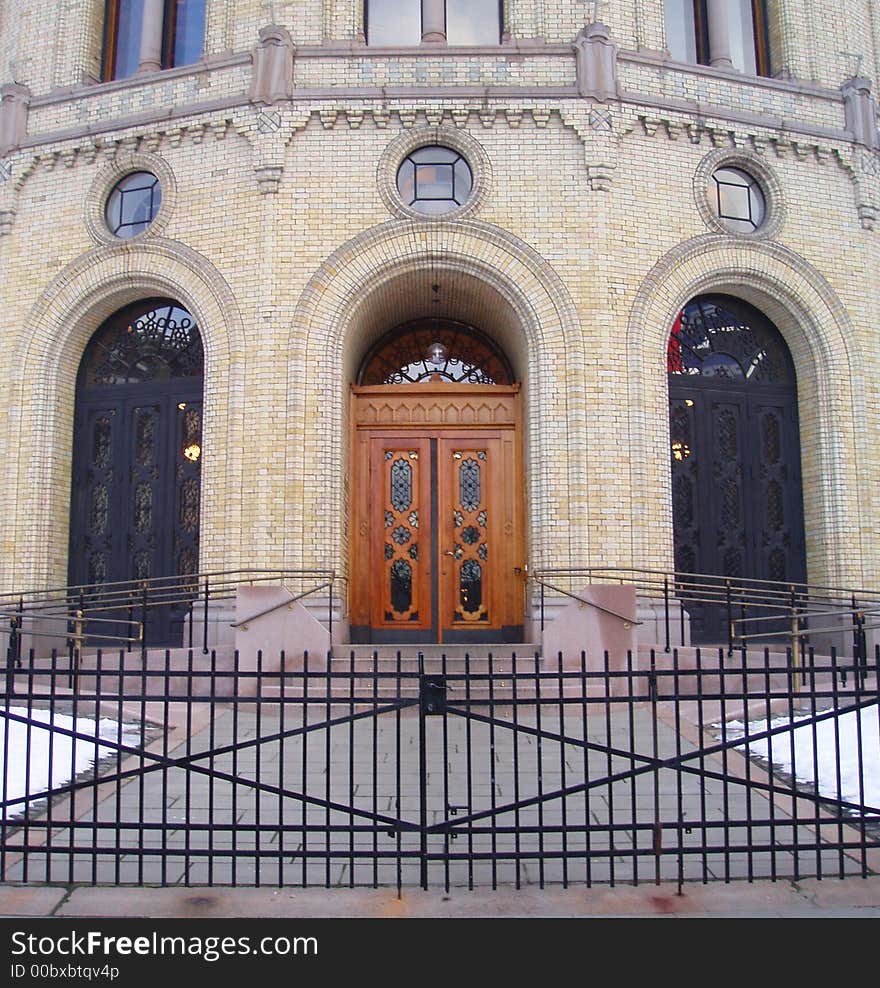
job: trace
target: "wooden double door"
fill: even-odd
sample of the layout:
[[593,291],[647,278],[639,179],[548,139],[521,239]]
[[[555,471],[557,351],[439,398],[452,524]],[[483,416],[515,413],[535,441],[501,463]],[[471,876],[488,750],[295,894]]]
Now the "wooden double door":
[[354,389],[354,431],[352,508],[351,641],[383,643],[430,642],[461,643],[522,641],[524,606],[524,566],[517,388],[422,384],[412,388],[382,387]]

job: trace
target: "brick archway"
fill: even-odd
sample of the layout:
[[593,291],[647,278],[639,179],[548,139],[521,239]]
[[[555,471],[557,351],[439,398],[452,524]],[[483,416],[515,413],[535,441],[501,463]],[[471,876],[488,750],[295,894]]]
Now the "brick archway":
[[847,312],[826,280],[797,254],[777,244],[740,241],[724,236],[702,236],[677,247],[660,260],[642,282],[628,321],[629,386],[627,416],[634,504],[634,540],[636,565],[669,569],[673,566],[666,357],[669,334],[679,312],[692,297],[709,293],[729,294],[755,306],[775,324],[787,343],[797,372],[803,472],[806,483],[804,505],[808,578],[812,582],[848,585],[876,580],[877,574],[866,572],[861,543],[853,535],[849,519],[856,518],[871,499],[847,467],[841,451],[856,451],[856,436],[865,420],[864,385],[853,331]]

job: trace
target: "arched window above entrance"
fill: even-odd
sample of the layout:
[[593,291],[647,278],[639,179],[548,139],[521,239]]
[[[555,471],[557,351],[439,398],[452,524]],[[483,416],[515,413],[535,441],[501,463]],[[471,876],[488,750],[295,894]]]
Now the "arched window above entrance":
[[403,384],[425,382],[446,382],[491,385],[509,385],[514,383],[513,373],[504,354],[491,339],[470,326],[451,320],[430,319],[411,322],[397,328],[380,340],[364,360],[358,378],[358,385]]
[[794,385],[796,380],[793,364],[786,344],[776,327],[753,306],[729,296],[700,296],[686,305],[675,322],[669,339],[667,355],[667,369],[670,375],[723,379],[729,383],[754,384]]
[[188,311],[169,299],[148,299],[133,304],[112,315],[93,336],[84,354],[80,371],[80,384],[87,388],[99,386],[142,383],[180,378],[199,377],[203,375],[203,347],[198,327]]

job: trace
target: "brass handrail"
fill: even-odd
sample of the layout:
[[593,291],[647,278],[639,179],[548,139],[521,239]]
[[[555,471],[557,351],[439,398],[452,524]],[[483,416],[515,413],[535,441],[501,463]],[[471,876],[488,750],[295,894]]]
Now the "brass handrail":
[[230,623],[230,627],[247,629],[247,624],[281,608],[287,606],[326,588],[332,588],[333,584],[331,580],[297,595],[292,595],[287,599],[279,602],[247,618],[240,621]]
[[550,589],[595,608],[596,609],[630,624],[639,625],[643,623],[635,618],[622,614],[597,603],[586,599],[568,591],[545,582],[543,585]]

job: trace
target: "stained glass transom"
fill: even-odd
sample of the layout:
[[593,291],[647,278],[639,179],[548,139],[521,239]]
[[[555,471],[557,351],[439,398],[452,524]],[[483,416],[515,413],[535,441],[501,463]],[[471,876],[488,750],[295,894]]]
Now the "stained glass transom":
[[460,383],[508,385],[514,383],[512,371],[501,350],[486,336],[469,326],[449,320],[431,319],[407,324],[395,330],[381,340],[364,361],[358,381],[362,385],[401,384],[434,381],[443,381]]
[[172,301],[154,299],[140,302],[121,310],[105,322],[89,343],[81,366],[82,384],[86,387],[144,382],[182,377],[202,377],[204,363],[202,342],[197,325],[188,311]]
[[784,340],[772,323],[756,309],[746,303],[728,296],[702,296],[688,304],[676,320],[668,343],[667,369],[670,374],[719,378],[729,382],[753,384],[795,384],[794,368]]

